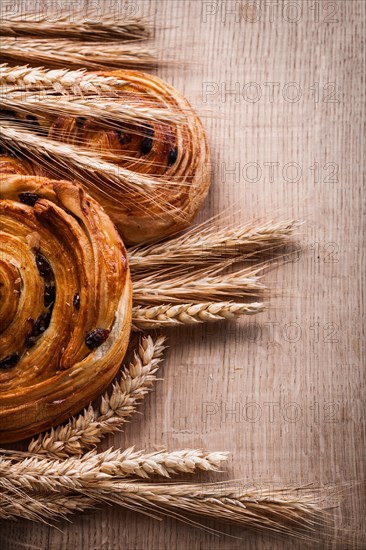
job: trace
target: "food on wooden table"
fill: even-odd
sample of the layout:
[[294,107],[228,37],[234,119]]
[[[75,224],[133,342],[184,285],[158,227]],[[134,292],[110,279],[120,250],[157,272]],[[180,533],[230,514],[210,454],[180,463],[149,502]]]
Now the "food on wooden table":
[[58,181],[32,175],[22,175],[28,170],[18,160],[1,157],[0,208],[0,332],[0,442],[14,441],[30,436],[59,423],[79,411],[106,388],[119,369],[127,347],[130,335],[132,290],[126,250],[112,222],[99,204],[78,185],[67,181]]
[[[129,249],[133,279],[133,328],[146,329],[216,321],[262,312],[265,302],[233,302],[231,298],[257,296],[266,289],[260,279],[265,263],[235,268],[237,260],[255,260],[260,252],[282,245],[292,232],[293,222],[241,225],[217,231],[212,222],[165,242],[161,239],[187,227],[202,204],[210,185],[209,152],[202,124],[185,97],[157,77],[126,70],[86,71],[150,65],[156,61],[150,50],[123,41],[149,37],[149,28],[137,18],[116,19],[104,16],[95,25],[76,14],[71,22],[66,16],[55,22],[22,14],[0,24],[0,34],[5,35],[1,60],[26,64],[20,67],[1,66],[0,81],[3,105],[1,142],[17,156],[0,158],[0,319],[0,442],[15,441],[53,427],[30,442],[27,453],[2,450],[0,480],[3,487],[0,518],[54,519],[95,505],[101,499],[119,505],[185,518],[186,513],[236,524],[302,536],[304,526],[315,526],[320,514],[314,495],[260,494],[247,486],[244,491],[234,484],[147,484],[146,479],[201,470],[216,471],[228,453],[188,449],[147,453],[132,449],[99,452],[94,447],[106,435],[118,431],[153,385],[164,347],[164,337],[142,339],[129,365],[109,392],[102,393],[120,367],[130,334],[132,290],[126,252],[106,209],[127,244],[137,245]],[[98,395],[100,399],[71,418]],[[145,480],[143,485],[133,482],[137,475]],[[81,70],[65,70],[65,63]],[[28,64],[48,66],[31,68]]]
[[164,237],[187,227],[201,206],[210,185],[210,163],[208,145],[202,124],[186,99],[173,88],[158,78],[141,72],[124,70],[89,73],[82,71],[43,71],[39,69],[3,67],[1,82],[3,86],[3,98],[7,110],[3,118],[2,142],[26,156],[32,162],[36,173],[54,177],[77,178],[105,208],[128,244],[134,244]]

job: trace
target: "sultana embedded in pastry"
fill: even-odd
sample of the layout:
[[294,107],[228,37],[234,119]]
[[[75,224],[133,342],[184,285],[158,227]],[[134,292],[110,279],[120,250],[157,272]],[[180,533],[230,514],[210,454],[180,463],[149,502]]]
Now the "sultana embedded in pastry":
[[99,204],[78,185],[68,182],[21,174],[23,166],[15,160],[1,157],[0,164],[7,165],[0,182],[0,442],[16,441],[35,434],[61,422],[79,411],[104,390],[120,368],[129,340],[131,322],[132,290],[126,251],[114,225]]

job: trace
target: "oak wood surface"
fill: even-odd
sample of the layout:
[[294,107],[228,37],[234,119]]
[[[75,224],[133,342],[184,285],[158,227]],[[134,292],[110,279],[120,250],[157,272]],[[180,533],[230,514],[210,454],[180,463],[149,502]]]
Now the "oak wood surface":
[[[365,488],[357,483],[364,479],[365,438],[363,405],[365,390],[363,332],[364,267],[363,228],[364,199],[362,184],[364,99],[364,59],[365,3],[359,0],[252,2],[181,0],[139,0],[129,3],[138,14],[148,14],[157,27],[154,43],[162,56],[178,61],[160,69],[156,73],[185,93],[203,117],[211,145],[215,180],[199,220],[221,213],[218,224],[244,219],[294,217],[305,221],[299,233],[302,251],[265,277],[273,291],[270,311],[255,318],[229,325],[204,326],[170,333],[170,347],[162,370],[163,378],[124,432],[103,444],[153,449],[155,444],[172,449],[191,447],[232,451],[227,470],[220,474],[199,477],[203,480],[237,479],[239,483],[269,487],[353,483],[352,488],[341,495],[339,508],[334,511],[337,526],[350,532],[350,543],[341,542],[337,533],[327,540],[330,549],[365,547]],[[162,523],[118,508],[105,507],[73,517],[72,523],[60,522],[57,528],[23,522],[1,524],[1,549],[10,550],[24,548],[62,550],[133,550],[148,549],[261,550],[317,548],[317,544],[294,541],[223,526],[220,537],[166,518]],[[112,3],[89,2],[107,10]]]

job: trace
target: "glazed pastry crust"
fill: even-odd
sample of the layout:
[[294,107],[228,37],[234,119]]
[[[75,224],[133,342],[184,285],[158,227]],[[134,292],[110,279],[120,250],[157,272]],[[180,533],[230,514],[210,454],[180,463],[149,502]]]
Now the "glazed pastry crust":
[[[184,229],[189,225],[201,206],[207,194],[211,179],[210,155],[206,136],[202,123],[185,97],[159,78],[140,72],[120,70],[100,73],[106,76],[114,76],[130,82],[129,93],[145,102],[170,107],[172,110],[186,115],[184,123],[169,128],[156,124],[154,129],[158,139],[150,153],[144,157],[143,162],[138,160],[128,167],[142,174],[157,174],[164,177],[171,185],[165,189],[156,190],[145,203],[141,203],[126,211],[113,201],[105,205],[128,244],[135,244],[164,237]],[[178,153],[174,163],[169,166],[169,156],[174,149]],[[130,203],[133,204],[133,196]]]
[[97,202],[79,186],[70,182],[19,174],[23,167],[17,160],[0,157],[0,165],[4,170],[0,184],[0,442],[16,441],[33,435],[58,424],[79,411],[106,388],[119,369],[128,345],[131,324],[132,290],[126,250],[112,222]]

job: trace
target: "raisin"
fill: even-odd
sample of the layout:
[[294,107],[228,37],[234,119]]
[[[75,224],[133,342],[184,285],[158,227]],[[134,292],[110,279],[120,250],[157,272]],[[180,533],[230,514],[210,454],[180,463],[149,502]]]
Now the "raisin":
[[44,306],[47,308],[52,304],[55,302],[56,296],[56,289],[55,285],[47,285],[45,286],[44,297]]
[[23,192],[25,193],[19,193],[19,198],[22,203],[33,207],[39,198],[38,194],[34,193]]
[[28,335],[25,340],[25,345],[26,349],[29,349],[33,347],[36,343],[38,339],[36,336]]
[[116,133],[120,144],[123,145],[130,143],[132,140],[132,136],[129,134],[122,131],[117,131]]
[[75,293],[73,300],[73,304],[76,310],[79,310],[80,308],[80,297],[79,293]]
[[52,273],[52,269],[50,264],[46,258],[39,252],[37,252],[36,255],[36,264],[39,272],[42,277],[47,277],[51,275]]
[[47,314],[39,316],[35,322],[32,331],[31,335],[34,336],[38,336],[42,334],[46,331],[49,326],[51,318],[51,314],[47,312]]
[[175,147],[171,149],[168,154],[168,166],[172,166],[176,161],[178,156],[178,151],[177,147]]
[[107,339],[110,333],[110,331],[105,329],[98,328],[88,333],[85,338],[85,343],[87,347],[91,350],[93,350],[97,348],[103,344]]
[[76,120],[76,124],[78,128],[82,128],[84,126],[87,119],[84,117],[78,117]]
[[25,343],[26,348],[28,349],[34,346],[39,338],[48,328],[50,323],[51,317],[51,312],[46,313],[46,314],[39,316],[33,325],[32,331],[30,333],[26,338]]
[[140,146],[140,150],[143,155],[149,154],[153,146],[153,139],[148,137],[143,139]]
[[13,367],[18,363],[20,359],[20,355],[15,352],[10,354],[0,361],[0,369],[8,369]]

